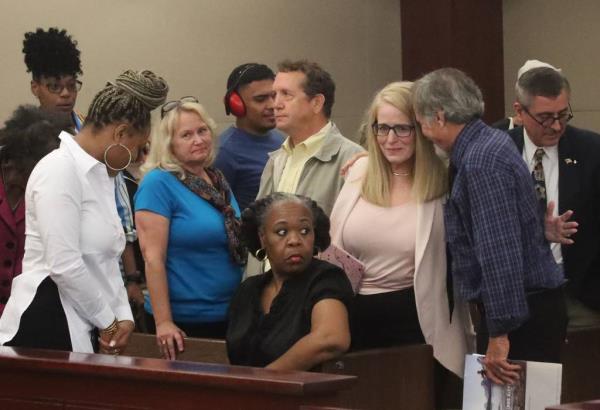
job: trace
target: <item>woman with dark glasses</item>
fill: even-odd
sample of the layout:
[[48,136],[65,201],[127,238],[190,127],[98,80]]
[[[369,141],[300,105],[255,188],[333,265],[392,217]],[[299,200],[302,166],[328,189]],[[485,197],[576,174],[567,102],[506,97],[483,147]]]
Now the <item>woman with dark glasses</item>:
[[159,131],[153,136],[149,156],[141,171],[145,173],[135,198],[136,224],[145,264],[146,281],[149,292],[145,302],[148,329],[156,333],[158,346],[165,358],[174,359],[184,348],[185,336],[216,338],[224,338],[226,329],[226,313],[233,293],[239,285],[247,252],[239,241],[239,207],[222,173],[211,166],[214,158],[215,123],[194,97],[185,97],[179,100],[167,102],[161,109],[162,120]]
[[68,113],[76,132],[80,131],[83,125],[84,117],[74,109],[78,94],[83,84],[78,78],[82,73],[80,54],[76,41],[64,30],[53,28],[46,30],[39,28],[34,32],[25,33],[23,44],[24,59],[28,72],[32,73],[31,86],[31,92],[39,101],[40,108],[48,111]]
[[[445,246],[442,201],[447,189],[447,171],[443,162],[435,153],[433,145],[422,134],[416,122],[412,102],[410,82],[394,82],[386,86],[376,94],[366,114],[368,157],[359,159],[349,171],[345,184],[336,201],[331,216],[331,230],[332,242],[357,258],[365,265],[365,272],[355,300],[355,325],[352,337],[353,348],[368,349],[419,343],[432,344],[435,360],[460,377],[463,372],[465,355],[473,343],[466,302],[449,299],[446,281],[447,264]],[[436,377],[450,374],[437,366]]]

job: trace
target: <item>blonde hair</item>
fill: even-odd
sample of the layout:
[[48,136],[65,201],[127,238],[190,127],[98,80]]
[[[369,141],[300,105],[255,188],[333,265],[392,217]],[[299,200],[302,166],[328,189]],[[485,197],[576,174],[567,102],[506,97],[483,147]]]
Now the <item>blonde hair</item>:
[[182,179],[186,176],[182,164],[173,154],[171,143],[179,125],[179,120],[183,112],[196,113],[209,129],[211,134],[212,146],[204,166],[207,167],[213,163],[216,153],[216,123],[207,113],[203,106],[197,103],[191,102],[184,102],[166,113],[159,125],[157,130],[152,133],[150,149],[146,162],[141,166],[140,170],[144,174],[156,168],[175,173]]
[[363,180],[361,194],[367,201],[380,206],[390,206],[391,165],[383,154],[371,125],[377,121],[377,114],[380,107],[384,104],[392,105],[407,116],[415,126],[415,153],[413,159],[413,170],[411,178],[413,179],[412,194],[415,201],[420,202],[426,202],[444,195],[447,190],[447,170],[445,164],[436,154],[433,144],[424,137],[416,121],[411,98],[411,82],[394,82],[389,84],[377,93],[365,115],[366,127],[366,140],[369,157],[367,171]]

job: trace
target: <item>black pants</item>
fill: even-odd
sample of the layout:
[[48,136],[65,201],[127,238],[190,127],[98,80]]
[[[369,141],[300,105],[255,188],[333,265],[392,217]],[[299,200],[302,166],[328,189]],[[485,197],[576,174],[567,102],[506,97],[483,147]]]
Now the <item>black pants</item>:
[[4,344],[9,346],[46,349],[72,351],[72,347],[68,325],[65,313],[61,303],[57,286],[49,276],[41,282],[31,303],[21,316],[19,328],[13,339]]
[[[189,323],[175,322],[175,325],[185,332],[188,337],[219,339],[225,339],[225,336],[227,328],[227,322],[221,321],[222,322],[200,323]],[[154,318],[154,316],[146,312],[145,313],[145,324],[149,334],[156,334],[156,328]]]
[[[562,287],[535,292],[528,295],[527,300],[529,308],[530,318],[522,325],[508,334],[510,344],[509,359],[560,363],[560,352],[566,336],[567,322],[568,322],[564,295]],[[479,354],[486,354],[489,336],[485,319],[485,312],[481,305],[477,305],[480,315],[479,326],[477,330],[477,349]]]
[[352,324],[352,345],[354,350],[389,347],[410,344],[420,344],[425,342],[418,320],[414,290],[412,287],[407,289],[371,295],[356,295],[354,309],[354,320]]

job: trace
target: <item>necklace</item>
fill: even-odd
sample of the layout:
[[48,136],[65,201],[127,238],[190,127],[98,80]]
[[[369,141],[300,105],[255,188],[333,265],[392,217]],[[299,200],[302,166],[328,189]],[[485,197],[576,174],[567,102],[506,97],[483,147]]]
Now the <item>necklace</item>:
[[403,177],[410,176],[410,172],[404,172],[406,173],[392,171],[392,174],[395,176],[401,176]]

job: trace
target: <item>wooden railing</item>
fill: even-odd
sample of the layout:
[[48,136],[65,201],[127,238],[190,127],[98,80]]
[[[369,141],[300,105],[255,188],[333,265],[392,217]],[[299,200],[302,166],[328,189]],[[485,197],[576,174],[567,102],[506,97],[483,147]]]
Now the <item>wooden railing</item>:
[[297,372],[279,372],[247,367],[177,361],[167,361],[162,359],[86,354],[4,347],[0,347],[0,408],[8,410],[29,409],[34,410],[57,409],[79,410],[122,409],[233,409],[256,410],[283,409],[298,410],[301,405],[334,406],[339,402],[339,391],[352,387],[355,377],[319,373]]

